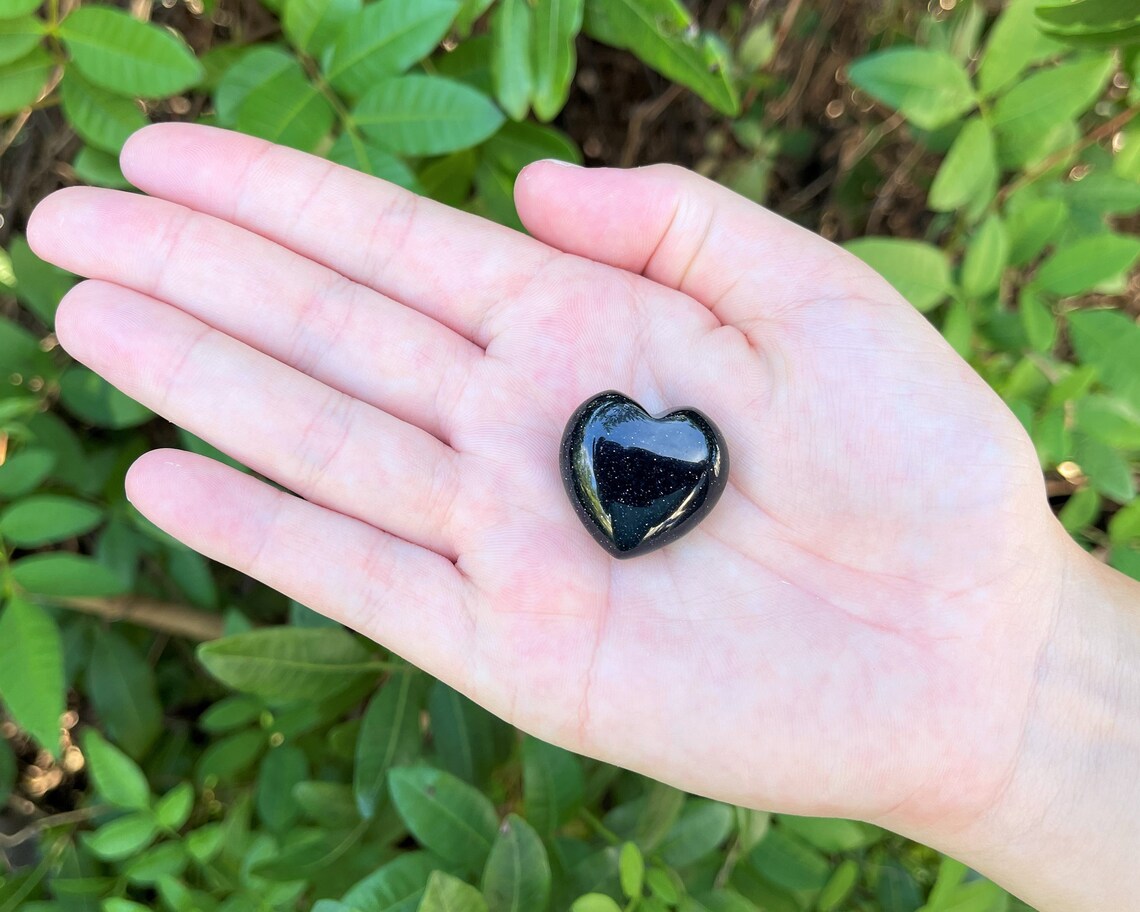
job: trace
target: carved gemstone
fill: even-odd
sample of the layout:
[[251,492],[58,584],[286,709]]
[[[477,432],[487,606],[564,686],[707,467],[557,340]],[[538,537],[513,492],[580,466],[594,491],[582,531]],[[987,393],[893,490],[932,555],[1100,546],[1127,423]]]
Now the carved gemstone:
[[575,411],[564,432],[560,453],[560,467],[564,485],[580,519],[598,543],[615,557],[623,559],[647,553],[684,535],[709,513],[723,492],[728,475],[728,454],[722,434],[706,416],[694,409],[677,410],[654,417],[622,393],[608,391],[591,398]]

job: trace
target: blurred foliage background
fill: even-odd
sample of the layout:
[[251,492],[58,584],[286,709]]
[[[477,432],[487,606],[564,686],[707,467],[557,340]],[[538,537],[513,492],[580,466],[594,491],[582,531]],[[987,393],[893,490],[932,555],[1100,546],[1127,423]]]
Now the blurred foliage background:
[[140,518],[123,497],[124,470],[147,447],[172,444],[220,456],[68,360],[51,335],[54,309],[74,278],[34,258],[21,231],[38,199],[64,184],[126,187],[115,158],[127,135],[150,120],[212,122],[304,149],[520,228],[510,194],[520,167],[545,156],[621,167],[663,160],[687,165],[848,247],[887,276],[1002,396],[1033,436],[1060,520],[1086,549],[1140,579],[1140,325],[1140,237],[1140,10],[1134,0],[977,0],[830,2],[817,0],[714,0],[687,8],[676,0],[132,0],[124,6],[61,0],[0,0],[0,899],[0,912],[350,910],[741,912],[1000,912],[1028,908],[958,862],[863,823],[762,814],[699,798],[521,735],[454,691],[301,606],[191,552]]

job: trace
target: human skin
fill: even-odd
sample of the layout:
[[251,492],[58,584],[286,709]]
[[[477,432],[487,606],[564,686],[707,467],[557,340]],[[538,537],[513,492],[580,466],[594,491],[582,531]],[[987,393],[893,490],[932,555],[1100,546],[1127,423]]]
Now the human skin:
[[[150,197],[89,187],[60,190],[37,207],[27,231],[37,254],[86,277],[60,304],[56,332],[65,349],[124,391],[297,495],[194,454],[162,449],[139,458],[127,476],[128,497],[147,517],[185,543],[366,634],[533,735],[701,794],[760,809],[867,819],[957,855],[1044,911],[1128,909],[1140,885],[1134,853],[1140,839],[1140,587],[1081,552],[1050,515],[1033,444],[997,396],[881,277],[836,246],[685,170],[662,166],[626,171],[535,163],[521,174],[514,193],[531,238],[313,157],[219,129],[165,123],[135,133],[121,155],[124,174]],[[577,405],[604,389],[620,389],[651,411],[696,406],[722,428],[733,460],[724,498],[698,528],[662,550],[624,562],[606,556],[576,518],[558,477],[558,442]]]

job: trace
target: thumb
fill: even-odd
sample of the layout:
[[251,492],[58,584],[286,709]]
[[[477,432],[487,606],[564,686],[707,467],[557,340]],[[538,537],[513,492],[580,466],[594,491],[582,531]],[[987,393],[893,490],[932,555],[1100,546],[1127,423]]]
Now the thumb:
[[515,201],[521,219],[532,235],[555,248],[636,273],[683,292],[708,307],[722,323],[734,325],[747,332],[754,323],[771,320],[800,305],[852,296],[852,281],[881,281],[870,269],[837,246],[708,179],[679,167],[664,164],[629,170],[606,168],[589,169],[543,160],[525,168],[515,186]]

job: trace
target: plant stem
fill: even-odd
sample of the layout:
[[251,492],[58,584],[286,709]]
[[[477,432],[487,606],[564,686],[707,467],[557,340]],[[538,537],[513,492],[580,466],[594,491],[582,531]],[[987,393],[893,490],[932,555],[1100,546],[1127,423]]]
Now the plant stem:
[[1123,128],[1140,112],[1140,102],[1126,109],[1111,119],[1095,128],[1075,142],[1049,155],[1036,166],[1028,170],[1012,183],[1003,188],[998,197],[1000,203],[1004,203],[1013,193],[1035,182],[1055,167],[1080,151]]
[[584,808],[579,811],[579,816],[599,835],[612,845],[619,845],[624,841],[611,830],[606,827],[600,820],[589,811]]

